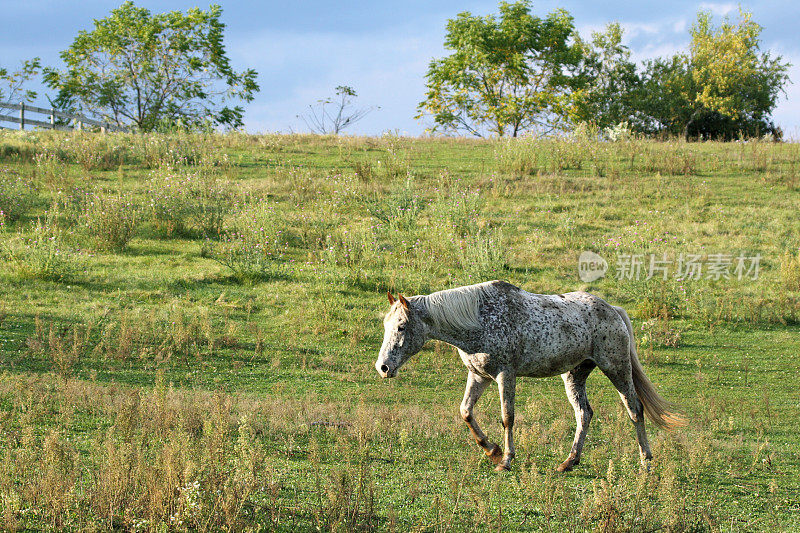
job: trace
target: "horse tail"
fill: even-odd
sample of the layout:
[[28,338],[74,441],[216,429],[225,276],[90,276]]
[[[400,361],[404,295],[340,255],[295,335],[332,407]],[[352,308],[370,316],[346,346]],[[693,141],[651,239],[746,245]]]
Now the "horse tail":
[[635,342],[632,324],[625,310],[620,307],[614,306],[617,312],[624,321],[629,335],[629,352],[632,369],[632,376],[635,390],[639,399],[642,403],[646,416],[655,424],[663,428],[671,429],[686,426],[686,418],[674,409],[673,405],[658,394],[654,385],[646,375],[638,357]]

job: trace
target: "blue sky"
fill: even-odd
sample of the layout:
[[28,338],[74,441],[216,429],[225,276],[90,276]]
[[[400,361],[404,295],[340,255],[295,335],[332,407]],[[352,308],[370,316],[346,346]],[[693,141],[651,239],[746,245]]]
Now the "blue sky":
[[[424,98],[424,77],[429,61],[446,53],[442,45],[446,20],[463,11],[483,15],[497,12],[497,1],[353,1],[237,2],[217,0],[223,6],[227,50],[236,69],[256,68],[262,90],[246,109],[245,122],[248,132],[283,131],[304,131],[308,128],[296,116],[319,99],[332,95],[336,85],[352,85],[359,93],[358,103],[365,106],[380,106],[347,133],[377,135],[389,130],[412,135],[422,134],[427,124],[414,119],[417,104]],[[636,59],[668,55],[688,46],[688,29],[699,9],[709,9],[717,15],[736,14],[738,3],[681,1],[642,2],[548,1],[533,2],[533,12],[541,17],[559,6],[569,10],[584,37],[612,21],[621,22],[626,30],[625,40]],[[0,0],[3,24],[0,34],[0,65],[13,69],[21,60],[39,55],[47,65],[60,66],[59,52],[69,46],[79,29],[91,29],[93,19],[104,17],[122,2],[98,0],[70,1],[23,0]],[[767,2],[741,2],[742,8],[753,12],[755,21],[763,26],[762,46],[794,64],[789,73],[795,84],[787,86],[787,97],[782,97],[773,116],[789,137],[800,139],[800,41],[796,24],[800,17],[800,1],[779,0]],[[209,4],[178,0],[140,1],[135,3],[156,12],[199,6],[204,9]]]

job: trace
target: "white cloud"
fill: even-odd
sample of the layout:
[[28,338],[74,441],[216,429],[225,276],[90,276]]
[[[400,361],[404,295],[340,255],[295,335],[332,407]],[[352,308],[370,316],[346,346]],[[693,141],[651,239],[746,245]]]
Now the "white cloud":
[[655,35],[661,33],[665,24],[661,23],[648,23],[634,22],[632,23],[624,22],[620,24],[625,32],[631,40],[644,35]]
[[725,16],[737,9],[736,4],[730,3],[721,3],[701,2],[700,5],[700,9],[707,10],[711,11],[714,15]]
[[596,32],[604,32],[607,24],[584,24],[582,25],[577,25],[576,28],[580,36],[586,39],[590,39],[592,34]]

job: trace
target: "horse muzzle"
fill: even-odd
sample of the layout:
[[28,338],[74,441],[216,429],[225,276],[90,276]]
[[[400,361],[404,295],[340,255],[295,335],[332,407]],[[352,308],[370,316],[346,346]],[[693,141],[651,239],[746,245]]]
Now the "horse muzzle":
[[397,368],[394,368],[385,363],[382,364],[376,363],[375,367],[379,374],[383,378],[391,378],[397,376]]

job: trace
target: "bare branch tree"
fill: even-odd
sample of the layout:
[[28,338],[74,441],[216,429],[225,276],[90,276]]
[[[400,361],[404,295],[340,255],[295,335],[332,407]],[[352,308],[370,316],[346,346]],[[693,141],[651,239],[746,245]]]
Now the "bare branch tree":
[[304,114],[298,115],[312,132],[319,134],[338,134],[343,130],[359,121],[372,111],[379,108],[379,106],[357,108],[353,106],[353,102],[357,95],[356,91],[350,86],[341,85],[336,87],[335,97],[319,100],[316,105],[308,105],[309,111]]
[[29,60],[25,60],[17,71],[10,72],[5,68],[0,67],[0,102],[5,103],[19,103],[20,99],[30,102],[34,101],[37,95],[36,91],[25,88],[25,84],[38,75],[41,67],[39,57]]

